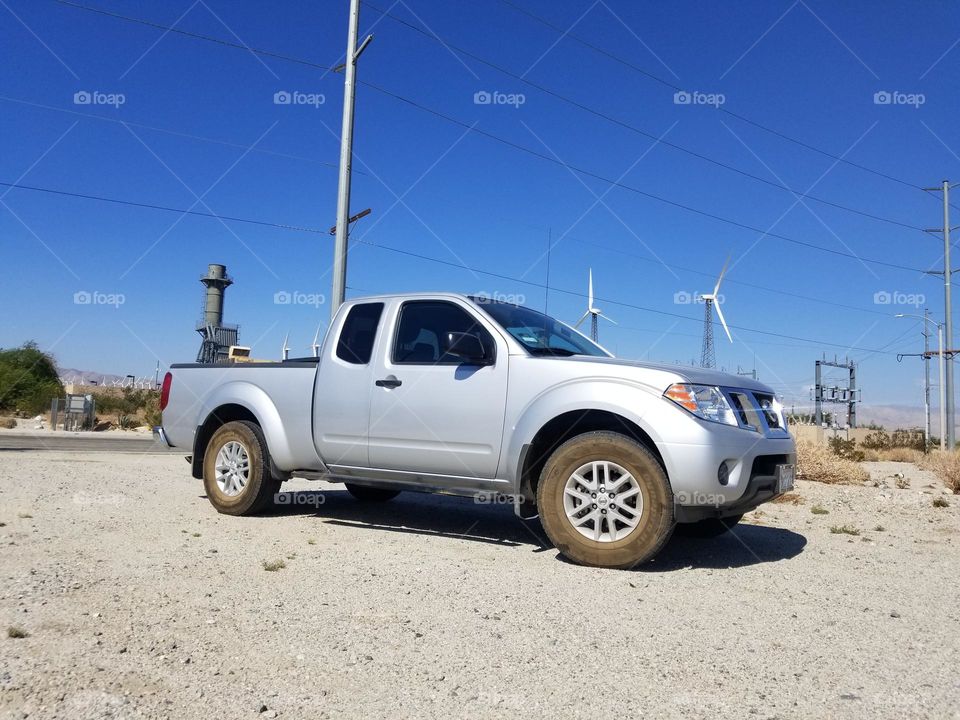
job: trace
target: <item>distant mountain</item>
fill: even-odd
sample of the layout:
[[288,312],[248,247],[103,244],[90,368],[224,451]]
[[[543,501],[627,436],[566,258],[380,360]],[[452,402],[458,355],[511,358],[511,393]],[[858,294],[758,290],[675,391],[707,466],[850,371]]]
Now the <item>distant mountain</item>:
[[[874,423],[882,426],[888,430],[916,428],[923,428],[925,423],[923,407],[896,405],[863,405],[858,407],[858,425],[862,427]],[[935,435],[939,433],[939,411],[935,406],[931,411],[931,432]]]

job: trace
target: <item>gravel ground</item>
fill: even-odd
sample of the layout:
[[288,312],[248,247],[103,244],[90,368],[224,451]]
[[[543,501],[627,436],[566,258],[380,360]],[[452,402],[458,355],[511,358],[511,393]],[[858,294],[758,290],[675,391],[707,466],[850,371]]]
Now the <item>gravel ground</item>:
[[[829,487],[800,481],[794,496],[749,515],[733,536],[708,541],[674,538],[656,561],[635,572],[600,570],[571,565],[543,543],[540,526],[515,521],[511,508],[452,498],[406,494],[382,506],[361,505],[336,486],[294,481],[283,490],[307,490],[266,518],[232,518],[216,514],[180,456],[9,452],[0,454],[0,626],[25,631],[26,638],[0,637],[0,717],[62,718],[455,717],[960,717],[958,602],[960,497],[946,495],[933,478],[907,464],[867,463],[878,487]],[[263,563],[283,560],[285,567],[267,572]],[[903,473],[910,486],[898,488],[896,473]],[[946,497],[949,507],[934,507],[935,497]]]

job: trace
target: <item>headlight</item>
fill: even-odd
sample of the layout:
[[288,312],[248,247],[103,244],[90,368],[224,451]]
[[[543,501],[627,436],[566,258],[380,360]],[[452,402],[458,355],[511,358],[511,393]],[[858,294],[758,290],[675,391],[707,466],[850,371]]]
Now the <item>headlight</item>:
[[680,383],[672,385],[665,391],[664,396],[702,419],[734,426],[738,425],[735,415],[724,395],[718,387]]

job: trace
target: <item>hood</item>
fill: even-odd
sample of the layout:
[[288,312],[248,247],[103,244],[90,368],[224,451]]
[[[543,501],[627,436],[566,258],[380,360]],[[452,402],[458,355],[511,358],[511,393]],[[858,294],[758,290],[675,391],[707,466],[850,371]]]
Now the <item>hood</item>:
[[732,374],[716,370],[696,367],[662,363],[628,360],[617,358],[582,356],[550,358],[565,362],[574,362],[604,365],[610,367],[620,367],[654,371],[676,376],[680,381],[704,385],[729,387],[747,389],[772,394],[776,394],[770,387],[750,377]]

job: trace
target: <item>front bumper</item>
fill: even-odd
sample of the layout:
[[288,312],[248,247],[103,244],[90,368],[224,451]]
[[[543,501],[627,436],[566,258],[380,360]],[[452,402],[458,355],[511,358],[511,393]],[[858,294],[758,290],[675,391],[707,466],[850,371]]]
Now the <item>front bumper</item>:
[[[789,435],[773,438],[736,428],[717,428],[707,442],[693,443],[664,443],[661,447],[675,499],[675,510],[678,521],[688,522],[709,517],[724,517],[744,513],[775,497],[777,484],[777,466],[796,463],[795,441]],[[722,483],[718,472],[722,462],[727,467],[726,482]]]
[[[768,475],[762,475],[758,474],[751,477],[747,482],[744,492],[734,501],[725,504],[701,505],[687,505],[675,504],[675,518],[678,523],[689,523],[711,518],[722,518],[741,515],[746,513],[784,493],[778,490],[778,478],[776,474]],[[795,463],[795,456],[788,456],[791,464]]]

